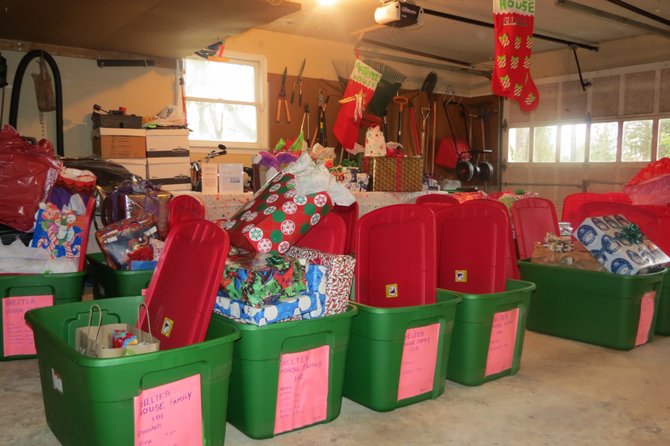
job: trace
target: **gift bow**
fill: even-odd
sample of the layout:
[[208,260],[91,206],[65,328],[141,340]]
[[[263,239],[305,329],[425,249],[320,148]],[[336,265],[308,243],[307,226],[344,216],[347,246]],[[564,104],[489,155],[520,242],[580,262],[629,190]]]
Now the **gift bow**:
[[624,227],[620,233],[618,234],[616,238],[625,240],[630,242],[634,244],[641,244],[645,237],[640,230],[639,226],[635,224],[631,224]]

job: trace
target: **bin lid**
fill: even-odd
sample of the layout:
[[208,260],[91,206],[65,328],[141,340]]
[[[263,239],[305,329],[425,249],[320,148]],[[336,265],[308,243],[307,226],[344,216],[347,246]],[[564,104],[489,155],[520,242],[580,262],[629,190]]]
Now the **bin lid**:
[[340,255],[345,254],[345,245],[347,232],[347,228],[343,219],[339,216],[331,212],[327,214],[313,227],[295,243],[295,246],[314,249],[320,251],[332,254]]
[[[149,310],[152,334],[159,339],[161,350],[183,347],[204,341],[209,324],[230,246],[228,234],[214,223],[204,220],[187,220],[177,224],[170,230],[161,256],[147,291],[145,301]],[[139,326],[148,331],[145,321],[146,314],[141,314]]]
[[355,283],[356,293],[355,300],[364,304],[377,307],[400,307],[435,303],[436,287],[436,241],[435,219],[433,211],[427,207],[414,204],[399,204],[381,208],[366,214],[359,219],[354,229],[354,251],[356,256]]
[[491,200],[471,200],[456,206],[448,206],[436,213],[438,237],[438,260],[437,287],[468,294],[485,294],[505,291],[510,259],[510,243],[511,231],[508,213],[504,204]]
[[531,197],[512,202],[511,212],[517,243],[520,259],[532,257],[535,242],[543,242],[547,233],[560,234],[557,216],[553,202],[547,199],[538,197]]

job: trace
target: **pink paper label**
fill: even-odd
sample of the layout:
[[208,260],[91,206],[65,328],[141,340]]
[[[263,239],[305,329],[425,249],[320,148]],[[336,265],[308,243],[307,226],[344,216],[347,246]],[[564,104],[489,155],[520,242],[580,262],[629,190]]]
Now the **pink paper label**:
[[203,446],[203,439],[201,393],[201,377],[197,374],[174,382],[144,390],[134,398],[135,446]]
[[640,307],[640,314],[635,344],[637,346],[647,343],[649,338],[649,334],[653,320],[655,303],[655,299],[656,291],[648,291],[642,297]]
[[500,312],[494,314],[485,372],[485,376],[493,375],[509,369],[512,367],[514,355],[519,313],[519,307],[511,310]]
[[53,306],[53,295],[38,295],[36,296],[19,296],[2,298],[3,351],[5,357],[20,355],[35,355],[36,351],[33,334],[32,330],[25,321],[24,316],[27,311],[37,308],[49,306]]
[[327,410],[329,379],[329,362],[330,348],[327,344],[310,350],[294,353],[282,354],[280,358],[280,367],[278,381],[274,434],[278,434],[323,421],[327,418]]
[[433,391],[438,349],[440,328],[439,322],[430,325],[406,330],[401,363],[398,392],[398,401]]

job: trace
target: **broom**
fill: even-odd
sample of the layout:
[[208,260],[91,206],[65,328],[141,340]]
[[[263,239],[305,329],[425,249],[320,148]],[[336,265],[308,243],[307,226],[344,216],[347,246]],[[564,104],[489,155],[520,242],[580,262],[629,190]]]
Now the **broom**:
[[346,90],[347,85],[352,72],[354,67],[355,61],[354,59],[335,59],[331,61],[337,76],[341,86],[342,86],[342,91]]

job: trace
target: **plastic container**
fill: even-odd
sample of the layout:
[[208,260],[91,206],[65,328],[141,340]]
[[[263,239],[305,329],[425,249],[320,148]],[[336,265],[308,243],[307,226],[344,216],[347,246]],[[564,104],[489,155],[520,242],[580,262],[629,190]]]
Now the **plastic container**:
[[345,253],[345,248],[347,233],[347,229],[345,221],[338,215],[332,212],[327,214],[312,228],[295,243],[295,246],[300,247],[313,249],[332,254],[341,255]]
[[436,289],[436,226],[434,212],[426,206],[411,204],[397,204],[380,208],[363,215],[357,222],[354,231],[354,251],[356,255],[355,288],[356,301],[379,308],[401,307],[435,303]]
[[666,272],[662,284],[662,291],[658,303],[658,311],[656,323],[655,333],[661,335],[670,336],[670,273]]
[[132,296],[141,295],[142,291],[148,287],[153,275],[154,270],[141,270],[137,271],[117,270],[110,267],[106,262],[102,253],[93,253],[86,255],[88,266],[89,276],[91,280],[93,296],[96,299],[126,296]]
[[[378,308],[356,303],[358,313],[353,322],[347,358],[343,393],[345,397],[376,411],[386,411],[440,396],[445,390],[446,369],[456,308],[461,299],[438,290],[437,304],[395,308]],[[425,362],[420,359],[424,356],[429,365],[423,374],[420,368]]]
[[[33,329],[38,353],[38,361],[47,423],[54,434],[63,445],[108,446],[142,444],[135,442],[134,398],[149,389],[177,382],[188,377],[200,375],[200,388],[192,387],[193,396],[200,392],[203,445],[224,445],[229,378],[231,369],[233,342],[241,333],[233,326],[210,326],[208,340],[188,347],[124,357],[102,359],[83,356],[74,347],[76,327],[87,326],[90,306],[96,304],[103,308],[104,323],[126,322],[132,324],[136,323],[139,303],[143,302],[143,297],[135,296],[68,304],[34,310],[26,314],[26,319]],[[175,430],[177,436],[184,428],[183,424],[173,423],[157,428],[158,433]],[[178,410],[170,416],[185,416]],[[171,444],[157,441],[145,444]]]
[[532,254],[535,242],[544,240],[547,233],[560,234],[557,216],[553,202],[547,199],[538,197],[531,197],[514,201],[511,207],[512,222],[516,236],[517,246],[520,259],[530,258]]
[[[18,296],[53,296],[53,305],[79,301],[82,297],[86,272],[76,272],[72,273],[39,274],[17,275],[0,275],[0,298],[3,304],[7,303],[6,299]],[[10,329],[4,325],[2,310],[0,313],[0,360],[35,358],[34,354],[5,355],[5,330]],[[28,333],[17,333],[17,335],[23,337],[32,335]]]
[[532,293],[536,285],[525,281],[508,280],[504,292],[485,294],[463,294],[445,290],[438,290],[448,295],[462,297],[462,301],[457,307],[447,370],[447,379],[465,385],[474,386],[506,376],[513,375],[519,370],[527,317]]
[[[535,331],[588,343],[623,350],[627,350],[653,339],[654,329],[665,271],[645,275],[631,276],[537,264],[522,260],[519,262],[522,279],[536,283],[537,289],[532,298],[527,324],[528,329]],[[643,312],[643,299],[644,295],[653,297],[653,314]]]
[[235,343],[230,386],[228,421],[247,436],[257,439],[268,438],[281,433],[319,423],[328,423],[340,415],[345,366],[352,319],[357,313],[357,309],[350,306],[347,312],[322,318],[272,324],[261,327],[238,323],[217,314],[213,314],[210,325],[214,327],[237,327],[242,333],[241,339]]

